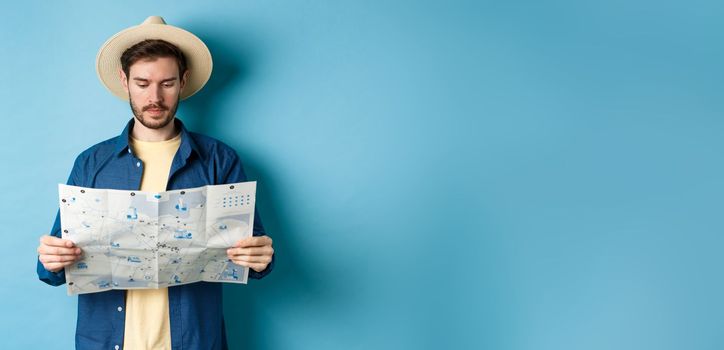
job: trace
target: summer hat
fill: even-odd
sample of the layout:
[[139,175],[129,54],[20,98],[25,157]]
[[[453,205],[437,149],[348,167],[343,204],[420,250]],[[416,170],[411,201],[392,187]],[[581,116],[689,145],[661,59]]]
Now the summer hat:
[[142,24],[128,28],[119,32],[106,41],[99,50],[96,60],[96,68],[99,78],[103,84],[111,93],[124,100],[128,100],[128,96],[121,84],[118,73],[121,68],[120,58],[124,51],[137,43],[147,39],[162,39],[175,45],[184,53],[189,71],[189,75],[185,86],[179,98],[186,99],[199,91],[206,83],[210,77],[213,65],[210,52],[207,47],[197,36],[183,29],[166,24],[161,16],[150,16]]

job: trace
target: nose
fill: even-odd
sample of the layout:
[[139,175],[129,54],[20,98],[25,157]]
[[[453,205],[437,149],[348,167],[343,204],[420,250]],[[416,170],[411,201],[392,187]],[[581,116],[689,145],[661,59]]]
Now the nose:
[[158,85],[153,88],[149,89],[148,102],[150,103],[157,104],[163,102],[162,89],[162,88],[159,83],[159,85]]

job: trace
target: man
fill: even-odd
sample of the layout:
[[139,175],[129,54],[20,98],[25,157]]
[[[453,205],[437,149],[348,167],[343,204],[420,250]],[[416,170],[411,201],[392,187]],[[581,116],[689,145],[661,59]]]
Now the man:
[[[235,150],[215,139],[188,131],[175,115],[180,100],[192,95],[203,87],[211,74],[211,56],[204,43],[190,32],[166,24],[161,17],[150,17],[142,24],[119,32],[104,44],[97,57],[97,70],[102,83],[114,94],[129,101],[134,116],[120,135],[92,146],[77,156],[67,184],[86,187],[149,191],[155,192],[208,185],[241,182],[247,180]],[[80,295],[78,301],[78,316],[76,334],[76,348],[81,349],[227,349],[222,309],[222,284],[199,282],[169,288],[136,290],[115,290]],[[61,239],[59,213],[50,234],[40,238],[37,272],[42,281],[55,286],[65,283],[64,268],[79,260],[83,253],[72,241]],[[237,264],[249,267],[249,278],[262,278],[270,272],[274,263],[272,240],[266,235],[258,216],[254,219],[253,236],[239,241],[227,250],[228,257]]]

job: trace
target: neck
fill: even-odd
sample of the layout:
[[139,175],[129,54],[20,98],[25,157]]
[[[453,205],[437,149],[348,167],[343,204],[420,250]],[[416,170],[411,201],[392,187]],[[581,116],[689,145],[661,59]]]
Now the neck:
[[154,142],[170,140],[178,134],[175,125],[175,117],[172,121],[162,128],[156,129],[147,128],[136,119],[131,132],[131,136],[135,139],[141,141]]

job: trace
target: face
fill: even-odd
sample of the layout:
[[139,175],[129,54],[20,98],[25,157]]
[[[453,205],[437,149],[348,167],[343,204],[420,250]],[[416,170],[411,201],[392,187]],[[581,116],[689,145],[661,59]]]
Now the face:
[[174,58],[164,57],[153,60],[141,60],[130,66],[128,78],[121,69],[120,74],[123,86],[129,96],[129,100],[132,111],[138,121],[144,126],[150,129],[160,129],[168,125],[173,119],[177,110],[181,92],[185,84],[188,72],[183,76],[179,76],[178,66]]

